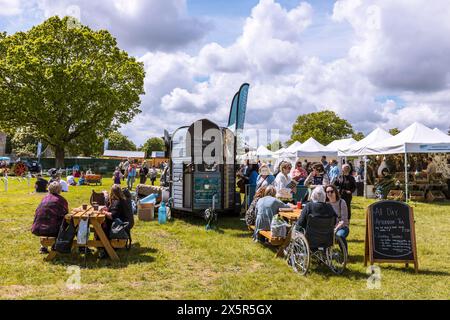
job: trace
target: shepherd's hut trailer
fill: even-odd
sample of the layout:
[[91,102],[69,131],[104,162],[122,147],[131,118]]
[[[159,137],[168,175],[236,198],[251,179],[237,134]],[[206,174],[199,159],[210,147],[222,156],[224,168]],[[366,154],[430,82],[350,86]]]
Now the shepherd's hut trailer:
[[231,129],[220,127],[206,118],[195,122],[190,125],[178,128],[170,137],[170,190],[173,201],[172,210],[196,213],[200,213],[209,208],[214,207],[218,212],[229,213],[239,213],[240,200],[236,195],[235,135]]

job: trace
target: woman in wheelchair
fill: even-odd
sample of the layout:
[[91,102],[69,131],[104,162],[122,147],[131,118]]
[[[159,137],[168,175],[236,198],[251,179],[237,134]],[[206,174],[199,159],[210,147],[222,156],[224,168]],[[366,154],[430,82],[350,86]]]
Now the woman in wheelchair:
[[341,238],[347,249],[348,250],[347,242],[346,239],[349,233],[349,229],[348,210],[346,202],[342,199],[340,197],[339,193],[337,189],[334,185],[328,185],[325,190],[326,190],[327,202],[332,206],[338,217],[338,221],[335,227],[335,235]]
[[311,202],[307,203],[303,209],[300,217],[297,222],[296,227],[297,231],[306,230],[308,221],[311,217],[324,218],[337,218],[337,215],[332,206],[328,203],[326,203],[326,194],[322,186],[317,186],[313,191],[311,195]]
[[295,230],[292,234],[291,241],[285,252],[288,263],[295,271],[303,275],[307,273],[310,265],[310,261],[313,260],[323,264],[330,268],[333,272],[339,274],[343,272],[345,268],[347,260],[347,250],[341,238],[335,236],[335,229],[338,219],[337,215],[331,204],[326,202],[326,194],[323,186],[317,186],[313,191],[311,195],[311,202],[307,203],[303,209],[300,217],[295,226]]

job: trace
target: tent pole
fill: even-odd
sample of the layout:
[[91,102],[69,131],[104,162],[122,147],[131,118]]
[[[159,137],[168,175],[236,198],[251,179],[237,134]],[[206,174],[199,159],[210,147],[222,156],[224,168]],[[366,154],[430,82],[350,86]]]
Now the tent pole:
[[368,162],[367,156],[365,156],[363,157],[364,163],[364,198],[367,198],[367,160]]
[[405,199],[407,203],[408,201],[408,195],[409,197],[408,190],[408,182],[409,184],[408,177],[408,167],[407,160],[408,162],[407,154],[405,151],[405,161],[404,159],[405,165],[405,194],[406,198]]

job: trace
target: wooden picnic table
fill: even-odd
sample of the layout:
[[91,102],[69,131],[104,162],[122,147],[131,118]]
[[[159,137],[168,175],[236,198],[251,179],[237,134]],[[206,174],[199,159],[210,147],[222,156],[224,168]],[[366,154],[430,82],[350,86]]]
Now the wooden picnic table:
[[[83,247],[104,248],[109,256],[114,261],[119,261],[119,257],[113,248],[124,248],[126,245],[126,240],[120,239],[115,239],[109,240],[101,225],[106,220],[106,216],[98,210],[94,210],[93,206],[88,206],[86,210],[85,210],[80,207],[74,209],[64,217],[68,223],[72,219],[76,228],[82,219],[84,220],[89,219],[89,224],[92,228],[94,233],[94,240],[87,240],[87,245],[79,245],[75,239],[73,242],[73,247]],[[55,242],[57,238],[41,237],[41,244],[44,246],[52,246]],[[58,253],[52,249],[45,260],[49,261],[55,258]]]
[[[277,249],[276,257],[282,256],[284,250],[288,245],[290,241],[291,237],[292,230],[296,221],[299,219],[301,213],[301,209],[293,208],[292,211],[287,211],[279,210],[278,214],[283,218],[287,220],[290,226],[287,236],[284,238],[272,237],[271,231],[266,231],[262,230],[258,233],[268,239],[269,243],[274,246],[279,246],[278,251]],[[248,227],[252,230],[256,228],[253,226]]]
[[291,224],[296,222],[299,218],[301,213],[301,209],[295,208],[294,207],[293,211],[284,211],[280,210],[278,214],[285,219]]

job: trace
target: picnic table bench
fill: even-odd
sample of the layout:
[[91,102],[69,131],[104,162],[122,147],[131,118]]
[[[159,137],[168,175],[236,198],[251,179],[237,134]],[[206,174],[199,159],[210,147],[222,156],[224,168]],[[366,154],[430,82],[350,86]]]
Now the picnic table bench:
[[[78,244],[76,239],[73,239],[72,248],[83,247],[104,248],[111,259],[115,261],[119,261],[119,258],[114,249],[117,248],[125,248],[128,240],[122,239],[108,239],[101,226],[101,224],[105,221],[106,217],[103,213],[95,210],[92,206],[88,206],[86,210],[81,207],[73,209],[70,213],[65,216],[66,221],[69,222],[72,220],[76,228],[82,219],[84,220],[88,219],[90,227],[94,234],[94,239],[89,239],[86,245],[82,244],[83,245]],[[53,248],[56,238],[54,237],[40,237],[40,244],[46,247],[52,247],[51,250],[44,260],[49,261],[53,260],[58,254]]]
[[91,174],[90,174],[85,175],[85,183],[88,185],[93,184],[98,185],[98,184],[102,185],[102,177],[101,175]]
[[[278,214],[289,222],[290,226],[287,236],[285,238],[277,237],[272,237],[272,232],[265,230],[259,230],[259,234],[268,240],[269,243],[274,246],[280,246],[276,253],[276,257],[282,256],[283,251],[289,243],[291,238],[292,226],[298,219],[301,213],[301,209],[296,208],[291,211],[282,211],[280,210]],[[255,226],[251,225],[253,226],[249,226],[249,229],[253,231],[255,230]]]

